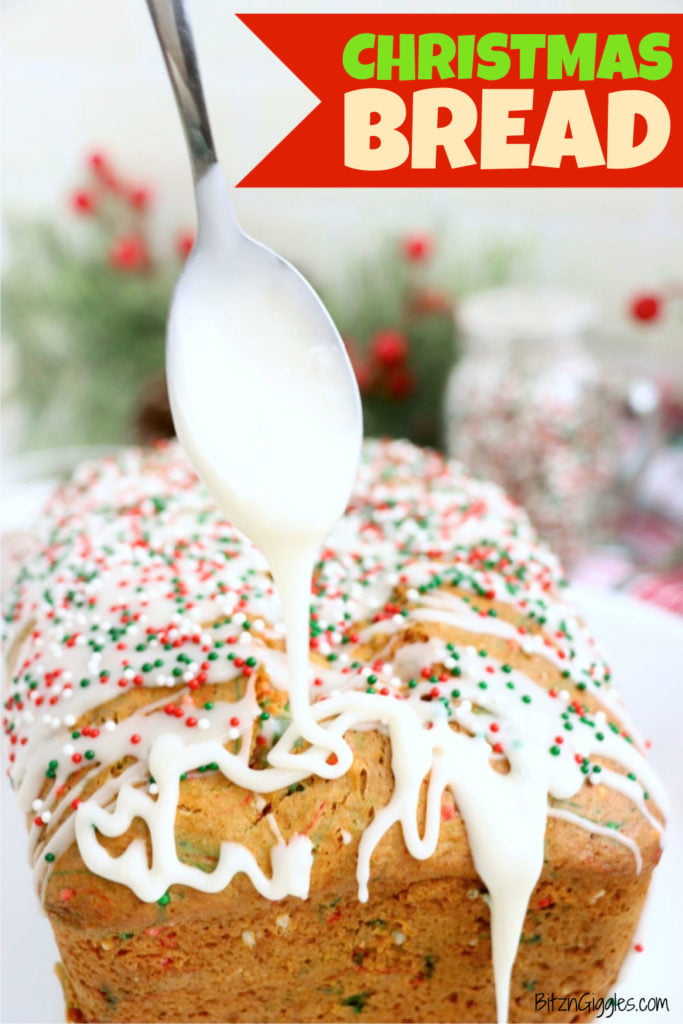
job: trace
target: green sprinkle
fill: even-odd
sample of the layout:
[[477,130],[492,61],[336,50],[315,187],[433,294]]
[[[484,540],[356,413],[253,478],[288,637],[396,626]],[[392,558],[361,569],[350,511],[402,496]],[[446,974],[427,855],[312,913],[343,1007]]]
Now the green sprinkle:
[[460,698],[462,692],[458,689],[453,689],[451,692],[451,698],[452,696],[455,700],[456,699]]
[[524,694],[521,699],[522,701],[523,702],[527,704],[530,704],[532,699],[530,695],[529,695]]
[[54,862],[55,858],[55,854],[50,852],[49,852],[47,853],[46,853],[44,858],[46,862],[50,863]]
[[372,993],[367,991],[365,992],[357,993],[342,1000],[341,1005],[350,1007],[354,1013],[359,1014],[364,1009],[365,1005]]
[[170,901],[170,895],[167,891],[165,894],[160,897],[157,901],[158,905],[162,906],[166,906]]
[[561,754],[561,750],[560,746],[556,745],[552,745],[549,749],[550,754],[554,756],[558,756]]

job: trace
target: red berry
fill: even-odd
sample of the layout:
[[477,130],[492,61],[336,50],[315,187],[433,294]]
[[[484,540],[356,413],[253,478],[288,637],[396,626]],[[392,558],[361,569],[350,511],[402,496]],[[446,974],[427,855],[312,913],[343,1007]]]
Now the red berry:
[[119,186],[115,175],[107,157],[101,151],[93,151],[87,158],[87,163],[98,179],[107,187],[114,190]]
[[640,294],[633,298],[630,304],[629,309],[632,317],[636,320],[643,322],[653,321],[659,319],[662,311],[662,297],[657,294]]
[[417,380],[415,375],[411,369],[405,366],[397,366],[392,369],[387,381],[387,390],[390,397],[397,400],[405,399],[411,396],[415,392],[417,385]]
[[145,240],[135,235],[121,237],[115,241],[110,250],[109,255],[110,264],[116,269],[122,271],[137,271],[145,268],[149,262],[149,255]]
[[415,233],[405,237],[402,242],[402,248],[404,256],[409,260],[415,262],[419,262],[427,259],[431,254],[433,247],[433,243],[431,239],[428,235]]
[[99,151],[93,151],[88,155],[87,160],[89,166],[94,170],[98,171],[103,169],[108,166],[107,158]]
[[96,206],[95,197],[92,192],[85,190],[78,190],[71,195],[70,204],[72,209],[77,213],[81,215],[88,215],[94,213]]
[[147,208],[149,204],[151,196],[150,190],[144,187],[134,187],[128,191],[128,199],[132,207],[138,210],[143,210]]
[[183,231],[177,236],[176,245],[176,249],[179,256],[183,259],[187,258],[193,247],[195,239],[194,233],[190,231]]
[[386,367],[396,367],[404,361],[408,352],[408,343],[405,335],[394,329],[388,328],[376,332],[371,341],[371,351],[376,361]]

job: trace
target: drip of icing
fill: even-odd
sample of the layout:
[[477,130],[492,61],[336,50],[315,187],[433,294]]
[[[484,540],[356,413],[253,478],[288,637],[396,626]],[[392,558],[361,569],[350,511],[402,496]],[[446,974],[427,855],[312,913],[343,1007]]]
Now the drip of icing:
[[[176,290],[169,319],[167,373],[175,430],[198,472],[226,516],[258,546],[272,569],[281,602],[288,641],[290,711],[305,740],[335,754],[343,772],[350,766],[351,752],[341,740],[331,747],[329,734],[315,724],[310,714],[308,690],[308,608],[313,565],[327,533],[340,518],[349,499],[359,459],[362,425],[358,388],[341,339],[323,341],[320,335],[334,331],[328,317],[301,283],[300,277],[280,260],[264,263],[252,243],[236,232],[227,189],[217,164],[196,184],[200,238]],[[245,443],[226,443],[227,437],[239,437],[243,425],[249,421],[257,394],[262,415]],[[225,402],[225,380],[231,381],[230,402]],[[286,755],[280,765],[292,762]]]
[[[464,479],[458,469],[405,444],[368,445],[347,517],[333,530],[318,568],[313,603],[319,654],[332,658],[309,687],[306,645],[284,652],[266,646],[282,635],[281,615],[263,557],[225,523],[174,451],[149,457],[144,467],[134,455],[81,470],[73,484],[57,495],[41,528],[45,544],[10,595],[9,642],[15,641],[10,767],[23,807],[38,814],[32,832],[38,881],[47,875],[46,853],[57,857],[76,832],[82,856],[91,869],[123,883],[148,900],[179,881],[210,892],[223,887],[237,870],[244,870],[267,898],[308,893],[311,845],[305,837],[275,838],[270,879],[261,873],[242,844],[225,844],[214,873],[198,872],[176,858],[173,836],[179,774],[212,763],[234,784],[264,794],[314,774],[341,775],[347,730],[378,728],[390,737],[395,789],[361,838],[358,861],[359,896],[369,896],[372,854],[391,824],[399,823],[410,854],[429,858],[438,844],[441,797],[449,789],[463,817],[477,870],[489,890],[498,1016],[505,1020],[512,963],[526,906],[542,864],[543,834],[548,813],[639,850],[629,837],[547,803],[571,798],[590,779],[625,794],[656,828],[658,823],[645,804],[645,790],[663,808],[662,790],[639,750],[602,711],[590,716],[566,690],[548,692],[519,668],[511,668],[486,650],[486,635],[520,646],[529,633],[474,609],[481,593],[510,609],[511,617],[540,616],[534,651],[610,710],[609,672],[589,636],[561,599],[554,562],[535,543],[524,520],[492,487]],[[284,688],[294,658],[300,683],[291,690],[297,713],[280,726],[262,721],[252,674],[240,699],[196,709],[193,686],[233,679],[261,664],[276,688]],[[142,685],[158,688],[158,697],[123,721],[101,724],[98,735],[71,735],[72,723],[118,693]],[[104,835],[122,835],[135,815],[146,820],[152,840],[151,868],[135,849],[117,860],[99,845],[93,825]],[[62,796],[75,758],[92,769],[133,755],[137,760],[69,815],[65,813],[93,776],[88,771]],[[450,646],[438,638],[413,643],[403,632],[441,611],[443,621],[475,635],[477,646]],[[387,661],[357,667],[348,653],[379,626],[388,652],[399,635],[403,643]],[[250,768],[248,757],[254,731],[273,742],[266,768]],[[397,614],[391,595],[399,583],[409,586],[407,614]],[[502,568],[489,572],[491,536],[500,537]],[[304,567],[289,596],[292,608],[307,590]],[[419,792],[428,779],[426,819],[418,822]],[[471,597],[471,608],[441,586],[457,586]],[[604,768],[596,775],[596,757],[616,763],[625,774]],[[506,775],[494,770],[503,755],[510,765]],[[328,764],[330,750],[342,754],[337,764]],[[467,523],[468,546],[462,546],[462,521]],[[280,582],[288,567],[274,563]],[[231,739],[239,743],[236,754],[225,749]],[[312,745],[296,754],[302,737]],[[185,581],[185,597],[173,580]]]
[[549,816],[569,822],[593,834],[605,836],[620,843],[628,848],[633,853],[637,874],[642,870],[642,858],[637,843],[628,836],[623,836],[615,830],[592,821],[565,809],[550,807],[548,811]]

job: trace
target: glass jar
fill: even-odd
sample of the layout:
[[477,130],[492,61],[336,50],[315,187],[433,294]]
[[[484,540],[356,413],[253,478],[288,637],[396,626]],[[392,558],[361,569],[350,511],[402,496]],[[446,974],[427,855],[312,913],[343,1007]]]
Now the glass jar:
[[595,322],[595,308],[588,299],[560,291],[504,288],[479,293],[464,301],[456,316],[464,354],[451,374],[446,389],[445,425],[448,454],[465,462],[474,474],[499,482],[513,499],[525,506],[541,535],[549,542],[566,564],[571,566],[592,536],[605,513],[619,473],[618,425],[621,399],[587,349],[586,335]]

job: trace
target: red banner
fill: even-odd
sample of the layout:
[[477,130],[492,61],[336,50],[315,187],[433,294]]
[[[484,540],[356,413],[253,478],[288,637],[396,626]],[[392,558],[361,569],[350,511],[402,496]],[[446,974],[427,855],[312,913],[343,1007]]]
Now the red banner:
[[317,106],[238,185],[242,186],[327,187],[563,187],[680,186],[683,182],[683,14],[462,14],[251,14],[238,16],[320,100]]

